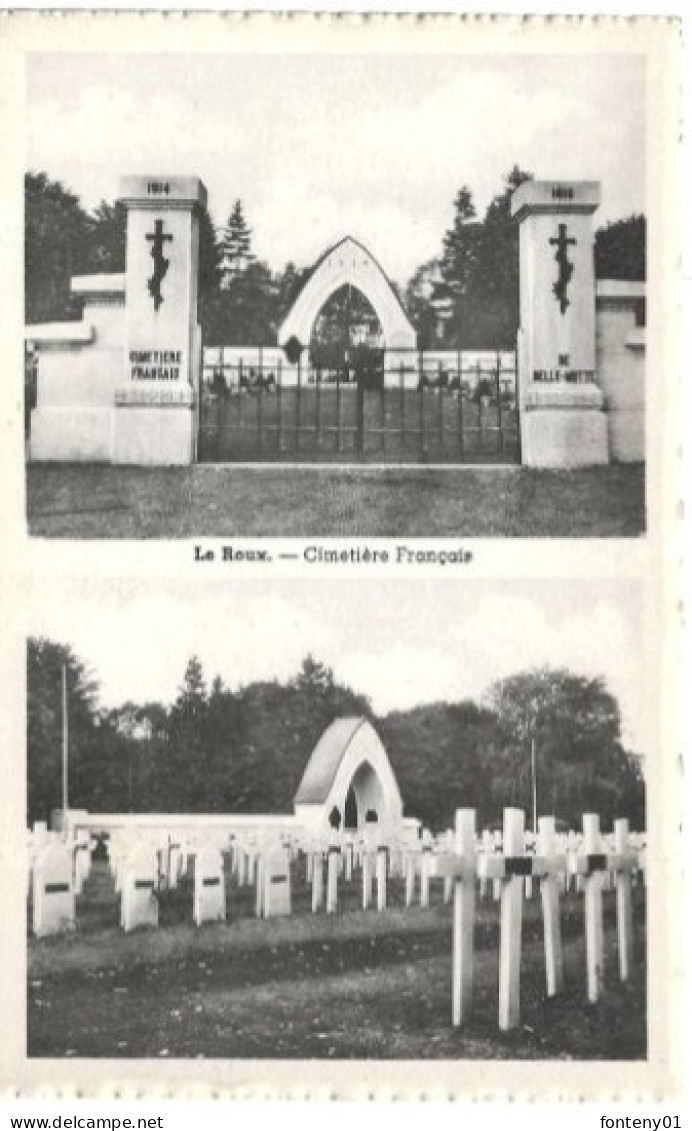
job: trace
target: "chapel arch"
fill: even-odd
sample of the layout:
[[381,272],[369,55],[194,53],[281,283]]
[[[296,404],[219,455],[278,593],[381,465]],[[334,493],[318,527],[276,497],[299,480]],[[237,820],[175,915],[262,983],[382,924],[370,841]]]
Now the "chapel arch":
[[335,808],[341,816],[341,830],[360,831],[376,816],[379,834],[385,837],[396,833],[403,823],[403,803],[392,768],[381,740],[371,723],[364,717],[349,716],[336,719],[323,733],[311,755],[294,799],[295,814],[306,827],[329,832],[331,815]]
[[318,315],[332,295],[348,284],[359,291],[371,305],[382,328],[383,345],[387,348],[412,349],[416,347],[416,334],[391,284],[378,263],[366,248],[351,237],[346,237],[322,256],[316,263],[308,280],[301,290],[278,332],[279,345],[285,347],[293,339],[304,347],[309,345],[314,324]]
[[385,809],[385,792],[380,778],[372,764],[368,761],[363,761],[357,768],[351,780],[349,791],[353,794],[356,811],[356,827],[360,828],[367,823],[374,823],[379,822]]

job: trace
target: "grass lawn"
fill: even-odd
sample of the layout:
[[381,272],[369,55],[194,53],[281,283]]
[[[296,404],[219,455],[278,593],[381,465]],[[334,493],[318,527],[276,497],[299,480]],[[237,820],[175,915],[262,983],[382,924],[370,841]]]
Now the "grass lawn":
[[643,464],[560,471],[533,470],[521,467],[453,467],[442,469],[381,469],[353,465],[345,468],[197,465],[189,468],[153,469],[96,465],[30,464],[27,469],[27,514],[30,534],[41,537],[104,538],[283,537],[636,537],[646,531],[645,472]]
[[108,881],[90,882],[78,907],[78,929],[73,935],[28,942],[28,1052],[33,1057],[147,1057],[457,1059],[641,1059],[646,1057],[645,916],[643,887],[635,888],[636,962],[631,983],[618,983],[613,893],[606,893],[606,992],[597,1006],[586,1003],[583,912],[583,898],[572,892],[561,900],[566,987],[559,999],[546,1000],[540,903],[537,893],[525,905],[522,968],[522,1022],[519,1030],[502,1035],[497,1028],[499,905],[488,897],[477,905],[473,1019],[462,1031],[451,1027],[451,907],[442,902],[441,881],[433,881],[430,908],[403,908],[403,882],[390,881],[390,907],[383,913],[358,910],[359,884],[341,885],[342,906],[336,915],[310,914],[308,889],[293,870],[294,915],[262,922],[252,917],[253,889],[229,887],[228,922],[196,928],[191,923],[191,891],[186,884],[165,907],[161,927],[124,934],[117,927],[117,901]]

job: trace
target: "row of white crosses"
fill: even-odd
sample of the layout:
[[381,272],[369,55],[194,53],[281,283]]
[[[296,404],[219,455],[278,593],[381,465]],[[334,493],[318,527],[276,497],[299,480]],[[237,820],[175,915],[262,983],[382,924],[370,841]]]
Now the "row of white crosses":
[[[222,851],[230,847],[231,873],[240,886],[256,885],[256,915],[265,917],[291,914],[290,866],[300,850],[305,850],[314,911],[320,910],[325,902],[328,913],[338,908],[338,879],[343,875],[348,883],[359,868],[362,880],[362,905],[365,910],[374,905],[381,911],[387,907],[387,875],[400,874],[412,860],[396,842],[387,846],[378,843],[377,830],[372,828],[362,837],[342,837],[340,843],[311,842],[306,845],[285,836],[279,844],[255,835],[236,836],[198,845],[195,839],[177,835],[175,840],[163,832],[157,836],[115,830],[109,840],[109,857],[116,893],[120,894],[120,925],[126,931],[159,924],[159,891],[174,888],[187,868],[189,857],[194,857],[193,919],[197,925],[226,918],[226,893]],[[40,842],[56,849],[35,872],[35,934],[53,933],[75,925],[75,894],[80,894],[91,862],[91,845],[89,835],[80,833],[70,846],[57,834],[45,833]],[[427,905],[427,888],[431,857],[427,852],[420,899]]]
[[[116,891],[120,896],[120,925],[125,932],[144,926],[157,926],[159,919],[159,892],[163,889],[174,889],[187,870],[190,857],[194,860],[193,918],[196,925],[226,919],[226,889],[223,852],[230,849],[231,873],[240,885],[257,884],[257,914],[266,917],[291,913],[290,865],[298,850],[298,842],[287,838],[277,844],[256,836],[229,839],[223,834],[198,843],[196,838],[183,835],[133,835],[131,831],[116,831],[110,835],[109,858]],[[75,928],[75,896],[81,894],[91,863],[92,837],[80,831],[72,842],[66,843],[61,835],[40,827],[29,836],[29,881],[32,885],[34,933],[39,937]]]
[[[191,855],[194,859],[194,923],[226,919],[226,898],[222,852],[230,847],[232,872],[239,884],[256,884],[256,912],[261,916],[291,913],[290,867],[300,851],[306,851],[307,881],[312,885],[312,908],[337,911],[339,876],[350,882],[357,867],[361,870],[363,909],[372,906],[374,884],[378,911],[387,908],[387,876],[404,876],[406,905],[413,903],[416,876],[420,881],[420,906],[428,907],[431,876],[443,876],[445,902],[451,900],[453,885],[458,894],[456,863],[459,852],[451,853],[454,834],[444,834],[437,841],[426,831],[417,850],[392,840],[387,846],[379,843],[377,828],[367,828],[362,836],[335,837],[332,842],[301,843],[297,838],[284,837],[273,844],[256,836],[231,837],[230,844],[224,835],[198,845],[195,838],[132,838],[132,834],[113,834],[110,845],[110,857],[117,891],[121,893],[121,922],[124,929],[158,924],[158,891],[163,887],[175,887]],[[507,904],[506,880],[523,878],[527,896],[534,876],[540,877],[544,909],[547,956],[559,953],[558,893],[568,875],[575,874],[578,886],[588,893],[596,887],[584,869],[584,856],[599,838],[586,818],[585,837],[558,838],[566,855],[557,855],[554,826],[547,817],[541,823],[540,852],[553,861],[549,874],[541,872],[541,857],[529,857],[517,862],[534,839],[524,834],[521,812],[521,835],[506,827],[502,854],[502,837],[485,831],[479,843],[474,836],[474,877],[479,878],[481,895],[490,882],[497,897]],[[50,870],[44,865],[35,870],[34,897],[36,934],[48,933],[74,923],[74,893],[80,891],[90,863],[89,838],[79,837],[72,847],[54,844],[56,834],[44,834],[43,841],[63,851],[50,857]],[[617,858],[615,870],[599,872],[599,891],[612,874],[617,876],[619,921],[626,921],[630,874],[617,867]],[[561,985],[560,960],[547,958],[548,993],[557,992]],[[595,938],[589,952],[598,953],[598,916],[588,911],[587,938]],[[627,840],[626,827],[621,822],[616,833],[616,855]],[[507,867],[519,869],[519,876],[507,876]],[[626,956],[628,935],[625,931],[621,951]],[[589,894],[587,905],[598,906],[598,899]],[[513,885],[515,903],[519,884]],[[516,862],[506,864],[508,855]],[[627,957],[621,960],[627,970]]]
[[305,854],[306,881],[311,887],[313,913],[325,909],[327,913],[335,913],[338,909],[339,881],[351,882],[360,871],[362,909],[366,910],[373,906],[379,911],[386,910],[389,877],[405,875],[408,858],[405,846],[391,837],[386,844],[381,841],[377,827],[367,827],[360,836],[349,834],[342,836],[334,835],[328,842],[319,839],[307,842],[301,847]]
[[[162,847],[150,842],[133,847],[116,866],[116,887],[121,893],[121,923],[125,931],[137,926],[158,924],[158,892],[162,887],[175,888],[180,877],[187,869],[188,860],[193,857],[193,920],[198,927],[207,922],[226,921],[226,880],[224,866],[224,851],[230,851],[231,874],[240,886],[256,884],[256,913],[261,916],[291,913],[290,863],[291,849],[283,844],[264,843],[256,836],[226,838],[221,836],[199,843],[195,839],[172,841]],[[111,848],[118,854],[118,845]]]
[[255,887],[257,914],[261,914],[262,894],[262,858],[268,846],[257,833],[246,833],[244,834],[233,834],[230,839],[230,877],[240,887]]
[[230,843],[231,875],[240,887],[256,885],[262,847],[260,839],[257,835],[249,835],[232,835]]
[[[387,874],[403,866],[403,850],[395,845],[387,849],[378,843],[377,830],[373,828],[362,838],[342,837],[343,854],[334,844],[304,844],[300,838],[285,836],[278,840],[254,834],[223,836],[198,844],[196,837],[161,832],[157,835],[114,830],[109,839],[109,859],[116,892],[120,895],[120,924],[126,932],[142,926],[158,926],[160,890],[174,889],[187,870],[190,857],[194,859],[193,917],[196,924],[226,919],[226,894],[223,851],[230,851],[231,875],[240,886],[255,885],[257,916],[287,915],[291,913],[290,866],[300,852],[307,850],[309,878],[313,885],[313,908],[318,911],[325,898],[323,863],[327,862],[326,898],[328,911],[337,910],[337,875],[344,874],[349,881],[357,867],[362,871],[364,909],[371,905],[376,884],[376,906],[382,911],[387,905]],[[90,868],[92,837],[80,832],[71,844],[65,844],[60,835],[39,831],[36,841],[56,846],[55,858],[43,885],[38,882],[45,869],[35,871],[37,934],[50,933],[75,925],[74,899],[81,891]],[[51,916],[42,915],[46,894],[50,895]],[[53,873],[57,867],[61,875],[57,880]]]
[[477,879],[493,881],[500,884],[499,1028],[506,1031],[519,1025],[520,1018],[520,969],[522,913],[526,877],[539,878],[543,912],[547,995],[554,996],[562,990],[564,982],[559,907],[559,876],[568,871],[583,878],[585,917],[587,988],[589,1002],[597,1002],[603,990],[604,950],[602,894],[605,875],[615,875],[617,923],[620,979],[627,980],[632,970],[633,934],[631,888],[633,871],[642,864],[639,852],[630,846],[627,820],[615,821],[615,851],[604,852],[597,814],[584,815],[582,850],[565,855],[557,854],[554,817],[540,818],[536,855],[525,852],[524,810],[506,808],[504,812],[502,853],[477,852],[474,809],[456,811],[454,852],[437,856],[436,873],[452,879],[454,886],[452,1019],[455,1027],[466,1023],[471,1015],[473,991],[473,935]]
[[67,840],[62,833],[48,831],[45,823],[37,822],[28,839],[28,881],[32,896],[32,926],[34,934],[39,937],[74,929],[76,916],[75,907],[76,896],[81,895],[91,867],[92,836],[85,830],[80,830],[73,839]]
[[[192,841],[186,844],[161,838],[153,840],[115,833],[110,839],[109,854],[116,890],[121,895],[120,922],[125,932],[140,926],[158,926],[158,892],[165,887],[174,888],[187,866],[188,856],[194,856],[194,882],[193,917],[197,924],[212,920],[225,919],[225,886],[221,848],[216,843],[197,845]],[[75,927],[75,897],[81,894],[90,870],[92,839],[87,833],[78,832],[74,840],[67,842],[58,834],[47,834],[40,849],[30,844],[30,855],[33,915],[33,932],[39,938]]]
[[144,842],[134,847],[117,868],[119,878],[116,884],[121,894],[121,926],[126,932],[140,926],[159,926],[159,892],[163,889],[175,889],[181,876],[186,873],[189,859],[193,858],[193,920],[198,927],[207,922],[226,921],[226,890],[223,860],[223,838],[198,842],[194,839],[179,838],[159,846],[154,842]]

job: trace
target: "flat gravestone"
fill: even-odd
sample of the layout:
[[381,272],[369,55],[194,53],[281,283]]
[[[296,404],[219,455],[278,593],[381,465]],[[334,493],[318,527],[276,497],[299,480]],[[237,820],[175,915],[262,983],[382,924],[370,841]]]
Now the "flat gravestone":
[[75,897],[73,881],[73,856],[71,848],[63,844],[56,844],[46,847],[35,860],[33,879],[33,930],[36,937],[43,937],[73,929],[75,925]]
[[210,921],[224,921],[226,916],[225,886],[222,854],[216,847],[208,846],[199,851],[195,856],[194,871],[194,921],[197,926]]
[[141,926],[158,926],[158,871],[156,854],[151,848],[139,847],[134,850],[124,863],[123,867],[121,897],[121,926],[126,932]]
[[289,855],[286,849],[282,847],[276,847],[268,850],[264,859],[263,876],[263,913],[265,917],[291,915],[291,891]]

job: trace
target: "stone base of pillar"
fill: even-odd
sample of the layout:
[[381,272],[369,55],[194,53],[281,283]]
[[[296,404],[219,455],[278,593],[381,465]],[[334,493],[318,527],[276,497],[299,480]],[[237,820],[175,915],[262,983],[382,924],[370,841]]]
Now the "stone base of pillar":
[[113,448],[113,463],[143,466],[186,466],[192,464],[195,458],[195,435],[196,417],[192,400],[173,403],[118,403],[117,398],[114,413]]
[[609,464],[609,452],[607,416],[603,409],[603,396],[599,388],[592,384],[575,385],[557,384],[544,387],[533,386],[528,393],[521,415],[522,462],[525,466],[541,468],[572,468]]
[[525,466],[540,468],[573,468],[609,464],[607,421],[603,411],[546,409],[524,412],[521,426],[522,462]]
[[37,407],[33,410],[31,418],[30,449],[30,460],[40,462],[110,462],[112,454],[113,408],[76,407]]

